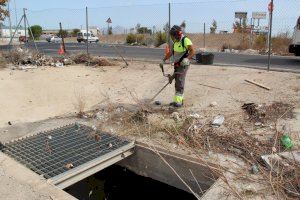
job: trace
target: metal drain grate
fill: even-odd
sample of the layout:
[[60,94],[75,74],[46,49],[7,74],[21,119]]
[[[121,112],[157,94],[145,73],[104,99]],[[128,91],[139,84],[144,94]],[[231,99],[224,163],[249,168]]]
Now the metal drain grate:
[[5,144],[2,147],[2,152],[12,157],[32,170],[48,179],[64,173],[68,171],[72,168],[76,169],[77,167],[102,156],[111,152],[130,143],[130,142],[121,138],[105,133],[98,133],[88,126],[76,124],[72,124],[49,131],[43,132]]

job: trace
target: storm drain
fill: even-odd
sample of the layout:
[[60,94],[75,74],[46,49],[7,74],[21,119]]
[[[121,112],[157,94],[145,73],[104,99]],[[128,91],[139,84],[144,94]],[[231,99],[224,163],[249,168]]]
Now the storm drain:
[[54,184],[64,188],[117,162],[132,154],[134,146],[134,143],[119,137],[104,133],[100,133],[87,126],[76,123],[52,130],[43,132],[27,137],[7,143],[2,146],[2,152],[10,156],[38,174],[49,180]]

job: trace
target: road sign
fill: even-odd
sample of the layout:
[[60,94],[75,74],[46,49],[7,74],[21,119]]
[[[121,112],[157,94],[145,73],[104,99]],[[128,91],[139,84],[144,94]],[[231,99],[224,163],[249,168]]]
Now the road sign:
[[235,18],[240,19],[246,19],[247,17],[247,12],[235,12]]
[[265,12],[253,12],[252,14],[252,18],[255,19],[266,19],[266,17],[267,13]]
[[109,17],[106,22],[108,23],[112,23],[112,21],[110,17]]

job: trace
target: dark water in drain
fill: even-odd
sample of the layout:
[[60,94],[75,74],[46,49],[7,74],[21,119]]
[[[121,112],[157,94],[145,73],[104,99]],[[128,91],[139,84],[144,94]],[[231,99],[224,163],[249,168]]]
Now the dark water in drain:
[[149,178],[143,177],[136,174],[122,167],[118,166],[112,166],[65,189],[65,191],[77,198],[81,200],[123,200],[127,199],[132,200],[158,200],[162,199],[165,200],[169,199],[176,200],[192,200],[197,199],[192,195],[184,191]]

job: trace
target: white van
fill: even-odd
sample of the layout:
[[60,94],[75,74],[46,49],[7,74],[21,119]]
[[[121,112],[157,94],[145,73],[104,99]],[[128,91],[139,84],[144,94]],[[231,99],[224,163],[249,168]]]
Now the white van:
[[289,47],[289,52],[294,54],[296,56],[300,56],[300,16],[297,21],[297,23],[294,29],[292,44]]
[[95,37],[91,31],[88,31],[88,34],[86,30],[81,30],[77,35],[77,40],[79,43],[83,42],[87,42],[88,39],[88,42],[92,43],[93,42],[98,43],[99,41],[99,39],[96,35]]

